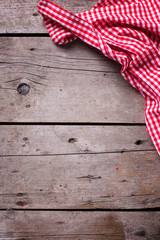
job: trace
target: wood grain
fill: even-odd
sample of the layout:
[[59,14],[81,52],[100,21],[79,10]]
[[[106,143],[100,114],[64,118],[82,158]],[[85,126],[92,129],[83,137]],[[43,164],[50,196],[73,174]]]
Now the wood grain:
[[[124,80],[118,71],[119,65],[103,56],[97,51],[78,41],[71,45],[65,48],[58,47],[53,44],[49,38],[0,38],[1,43],[0,84],[0,121],[5,122],[78,122],[135,123],[145,123],[144,119],[145,99],[128,83]],[[17,88],[22,83],[29,84],[30,90],[27,95],[22,95],[18,93]]]
[[[37,8],[39,1],[40,0],[25,0],[21,1],[19,0],[15,0],[13,3],[11,0],[5,1],[7,0],[1,0],[0,3],[0,13],[1,17],[0,26],[0,33],[47,33],[47,31],[45,25],[44,25],[42,16],[38,13]],[[94,0],[80,0],[82,1],[74,0],[54,0],[54,3],[56,3],[60,5],[66,9],[74,13],[76,13],[88,10],[98,1]]]
[[[159,240],[160,236],[160,213],[146,210],[160,207],[160,174],[159,157],[144,126],[58,126],[54,125],[44,126],[4,126],[0,125],[0,239],[15,240],[42,240],[46,239],[61,240],[138,240],[142,239]],[[120,76],[120,65],[104,56],[100,52],[78,40],[71,44],[59,47],[53,44],[49,37],[23,37],[0,37],[0,122],[53,122],[78,123],[82,122],[93,123],[145,123],[144,113],[145,99]],[[38,0],[18,0],[12,1],[0,0],[0,33],[47,33],[42,17],[37,11]],[[63,0],[54,0],[54,2],[74,13],[90,9],[98,1],[94,0]],[[126,212],[98,211],[99,208],[114,210],[126,209]],[[145,212],[128,212],[132,209],[146,209]],[[93,211],[72,211],[73,209],[91,210]]]
[[60,126],[56,125],[32,126],[22,126],[24,125],[16,126],[6,126],[0,125],[0,155],[44,155],[67,154],[92,153],[119,152],[130,151],[135,151],[156,150],[146,130],[146,126]]
[[150,212],[116,212],[78,212],[53,212],[49,211],[45,212],[24,211],[20,212],[12,211],[8,211],[6,212],[0,212],[1,225],[0,226],[0,239],[15,240],[37,239],[40,240],[46,239],[61,240],[67,239],[72,240],[115,240],[137,240],[144,239],[155,240],[159,240],[160,234],[160,221],[160,213]]
[[21,208],[30,209],[95,209],[99,208],[112,209],[130,209],[155,208],[160,206],[160,172],[159,157],[157,153],[151,151],[145,152],[114,153],[94,154],[81,154],[49,156],[30,156],[0,157],[1,194],[0,195],[0,209],[13,208],[17,209]]

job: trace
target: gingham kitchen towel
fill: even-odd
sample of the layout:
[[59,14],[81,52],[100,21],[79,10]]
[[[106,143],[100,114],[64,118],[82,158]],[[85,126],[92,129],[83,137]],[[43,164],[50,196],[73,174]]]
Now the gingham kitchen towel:
[[122,76],[146,98],[145,113],[146,126],[149,134],[159,154],[160,154],[160,0],[101,0],[91,9],[82,13],[74,14],[68,11],[48,0],[39,1],[38,10],[42,15],[51,38],[56,44],[63,44],[71,42],[77,38],[77,37],[86,43],[98,49],[106,56],[118,62],[122,65],[121,72]]

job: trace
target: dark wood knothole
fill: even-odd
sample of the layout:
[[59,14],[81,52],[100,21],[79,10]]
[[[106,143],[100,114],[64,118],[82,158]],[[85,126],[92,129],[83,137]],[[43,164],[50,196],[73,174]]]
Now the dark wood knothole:
[[22,83],[18,85],[17,90],[20,95],[27,95],[28,94],[30,90],[30,86],[29,85],[25,83]]

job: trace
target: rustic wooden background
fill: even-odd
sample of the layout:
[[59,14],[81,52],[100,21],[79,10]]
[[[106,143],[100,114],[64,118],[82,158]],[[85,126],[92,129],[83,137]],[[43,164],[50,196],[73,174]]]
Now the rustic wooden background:
[[[160,240],[160,160],[146,130],[144,117],[145,99],[121,77],[119,64],[103,56],[100,52],[78,40],[68,45],[62,46],[56,46],[49,37],[41,16],[37,11],[38,0],[0,0],[0,7],[1,18],[0,23],[0,120],[0,224],[0,239],[7,240],[49,239],[60,240],[144,240]],[[57,0],[54,1],[74,13],[89,9],[95,4],[97,0]]]

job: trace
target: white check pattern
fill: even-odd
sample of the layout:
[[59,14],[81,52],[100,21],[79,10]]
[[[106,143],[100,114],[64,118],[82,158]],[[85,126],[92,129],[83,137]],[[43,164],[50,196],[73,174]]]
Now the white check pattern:
[[83,13],[73,14],[50,1],[46,0],[41,0],[38,6],[38,10],[42,15],[51,38],[56,44],[63,44],[71,42],[77,38],[79,38],[86,43],[100,50],[106,56],[122,64],[121,75],[146,98],[145,113],[146,126],[149,134],[159,154],[160,154],[160,0],[99,0],[93,8]]

